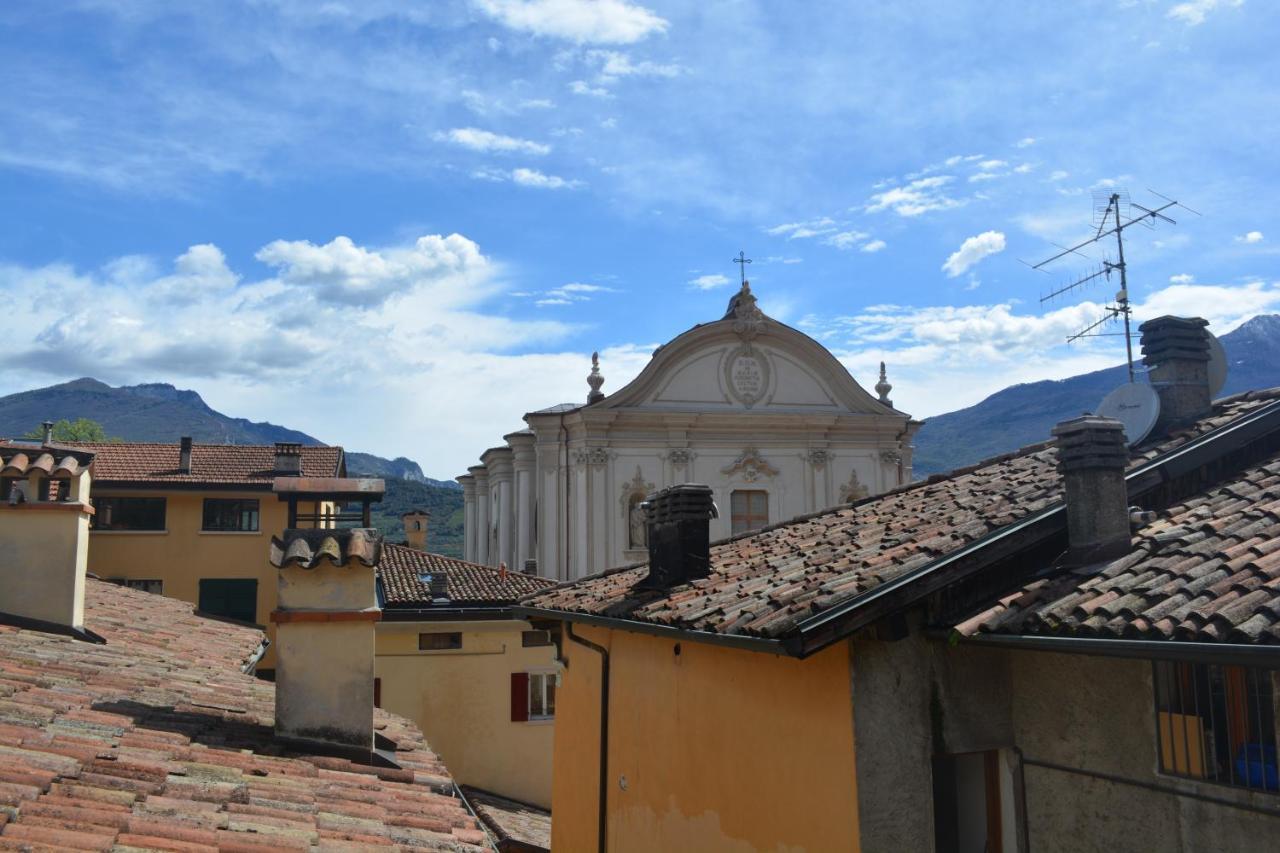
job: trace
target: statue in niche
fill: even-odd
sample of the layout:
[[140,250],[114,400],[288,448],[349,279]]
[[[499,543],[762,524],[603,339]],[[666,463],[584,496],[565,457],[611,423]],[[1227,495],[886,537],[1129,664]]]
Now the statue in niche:
[[643,506],[644,496],[638,493],[631,496],[628,509],[628,549],[647,549],[647,514]]

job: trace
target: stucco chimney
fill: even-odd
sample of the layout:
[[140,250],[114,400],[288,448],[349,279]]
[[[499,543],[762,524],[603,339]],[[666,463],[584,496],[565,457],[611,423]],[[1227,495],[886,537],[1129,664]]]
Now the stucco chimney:
[[430,513],[420,509],[413,509],[401,515],[405,532],[406,542],[409,547],[422,551],[427,551],[428,534]]
[[179,472],[183,474],[190,474],[192,466],[192,453],[193,439],[189,436],[183,436],[180,440]]
[[706,577],[710,570],[709,547],[709,521],[718,516],[711,487],[700,484],[681,484],[664,489],[646,498],[649,573],[636,585],[642,589],[667,590],[694,579]]
[[1208,368],[1210,355],[1207,331],[1208,322],[1204,319],[1164,316],[1144,322],[1140,327],[1143,361],[1149,368],[1149,380],[1161,399],[1160,414],[1152,433],[1161,434],[1168,429],[1194,421],[1210,412],[1211,402]]
[[301,476],[301,444],[294,442],[276,442],[274,446],[275,450],[275,464],[274,473],[278,475],[291,476]]
[[1123,427],[1120,421],[1091,414],[1059,423],[1052,431],[1057,440],[1058,468],[1064,482],[1069,544],[1069,559],[1075,562],[1091,562],[1114,558],[1128,552],[1131,545],[1129,506],[1124,473],[1128,458]]
[[[8,622],[19,621],[46,630],[58,630],[87,638],[93,636],[83,630],[86,569],[91,515],[89,467],[94,457],[90,451],[13,446],[0,449],[0,559],[0,610]],[[57,482],[56,496],[50,488],[51,482]]]
[[375,624],[382,616],[377,604],[375,575],[382,548],[382,534],[373,528],[349,529],[291,529],[271,541],[270,560],[278,569],[278,609],[270,615],[276,627],[277,664],[275,729],[278,737],[308,743],[357,757],[368,757],[373,747]]

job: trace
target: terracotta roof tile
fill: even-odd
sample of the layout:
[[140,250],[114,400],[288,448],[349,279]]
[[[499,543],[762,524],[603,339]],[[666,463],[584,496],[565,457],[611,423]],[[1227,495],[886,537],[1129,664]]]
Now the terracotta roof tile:
[[1114,638],[1127,637],[1205,642],[1280,643],[1280,478],[1280,452],[1222,482],[1158,514],[1157,519],[1136,532],[1132,551],[1122,558],[1030,584],[955,627],[963,635],[982,633],[1056,634]]
[[511,850],[531,853],[550,850],[551,822],[552,816],[550,812],[531,805],[512,800],[475,788],[463,786],[463,794],[483,823],[497,840],[499,851]]
[[[243,673],[240,667],[261,641],[260,631],[194,616],[191,605],[89,579],[86,591],[86,624],[108,641],[103,646],[0,624],[0,850],[149,848],[174,850],[301,849],[366,844],[462,851],[488,849],[479,826],[453,791],[448,771],[409,722],[378,710],[374,721],[381,734],[395,743],[398,769],[372,767],[288,751],[273,738],[274,686]],[[430,814],[440,831],[416,835],[404,828],[402,818]]]
[[390,607],[430,605],[432,599],[428,584],[422,577],[443,574],[447,579],[447,595],[450,603],[510,603],[528,594],[554,586],[554,581],[518,572],[508,571],[504,580],[498,569],[467,562],[443,555],[422,551],[398,544],[384,544],[378,572],[383,586],[386,604]]
[[[1061,484],[1053,442],[1046,442],[857,502],[716,543],[711,548],[711,575],[667,592],[639,592],[633,587],[648,571],[644,564],[618,568],[530,596],[522,603],[544,609],[615,617],[703,631],[775,638],[790,632],[798,622],[936,560],[996,530],[1061,501]],[[1146,462],[1280,398],[1280,389],[1236,395],[1216,402],[1212,414],[1193,425],[1131,452],[1130,466]],[[1233,512],[1248,514],[1256,504],[1230,496],[1223,504]]]
[[[90,471],[97,485],[122,484],[179,484],[243,485],[271,488],[275,473],[275,446],[193,444],[191,473],[179,472],[179,445],[158,443],[89,443],[75,446],[96,454]],[[302,477],[328,478],[342,475],[344,466],[342,447],[302,446],[301,450]]]

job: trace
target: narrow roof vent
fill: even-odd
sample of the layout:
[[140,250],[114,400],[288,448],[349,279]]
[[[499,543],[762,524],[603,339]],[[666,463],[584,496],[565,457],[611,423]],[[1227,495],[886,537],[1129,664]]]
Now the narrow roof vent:
[[179,472],[183,474],[190,474],[192,469],[192,461],[193,439],[189,436],[182,436],[180,441]]

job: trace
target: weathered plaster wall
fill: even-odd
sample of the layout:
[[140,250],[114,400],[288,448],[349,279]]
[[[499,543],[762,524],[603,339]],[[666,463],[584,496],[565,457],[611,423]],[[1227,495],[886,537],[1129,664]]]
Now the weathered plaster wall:
[[[554,646],[523,648],[521,632],[530,626],[521,620],[488,622],[420,623],[381,622],[377,627],[376,675],[381,679],[382,707],[417,722],[433,750],[442,757],[456,781],[550,809],[552,796],[552,751],[556,724],[551,720],[512,722],[510,711],[510,675],[515,672],[556,672]],[[461,650],[419,651],[418,632],[457,631],[463,633]]]
[[1014,719],[1017,738],[1024,754],[1028,828],[1035,851],[1264,850],[1280,837],[1280,819],[1241,809],[1034,765],[1036,761],[1084,768],[1148,784],[1280,810],[1277,797],[1159,775],[1158,746],[1153,707],[1152,669],[1150,662],[1034,652],[1010,653],[1014,690]]
[[0,506],[0,599],[0,611],[62,625],[79,627],[83,625],[83,604],[88,537],[88,515],[76,504],[31,504]]
[[370,747],[373,737],[374,626],[371,621],[353,622],[291,622],[276,626],[279,660],[277,671],[276,730],[287,736]]
[[[846,645],[837,645],[805,661],[690,642],[678,643],[641,634],[576,627],[576,632],[610,648],[611,666],[608,797],[608,850],[613,851],[846,851],[858,849],[858,816]],[[564,647],[570,661],[560,698],[555,765],[553,850],[596,850],[598,771],[599,655],[568,641]]]

